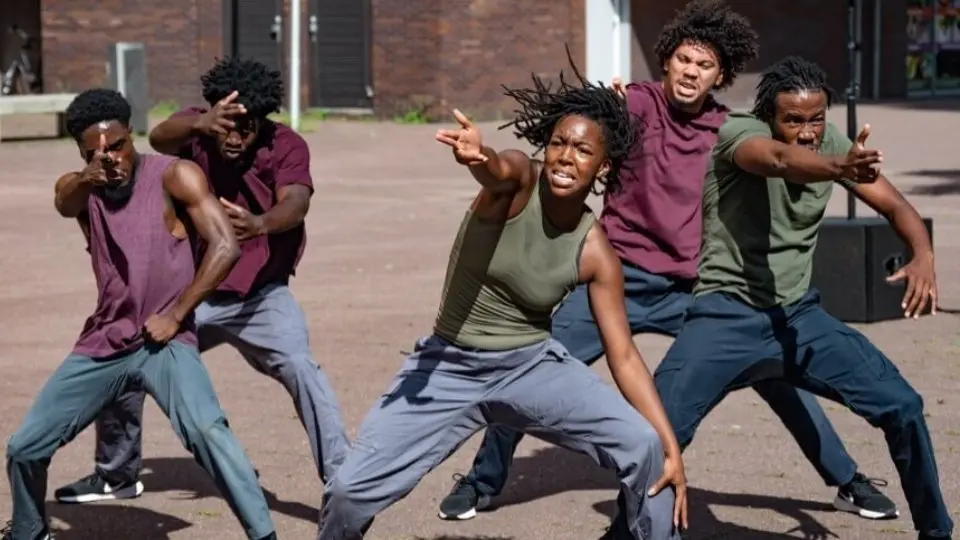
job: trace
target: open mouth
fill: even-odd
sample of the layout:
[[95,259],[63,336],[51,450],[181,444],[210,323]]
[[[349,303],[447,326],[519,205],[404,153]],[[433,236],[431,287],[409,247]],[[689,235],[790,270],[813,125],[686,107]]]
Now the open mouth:
[[240,150],[234,149],[224,149],[223,152],[224,156],[229,159],[236,159],[240,157],[242,153]]
[[550,183],[556,187],[566,189],[575,186],[576,182],[574,177],[569,173],[562,171],[552,171],[550,174]]
[[687,97],[691,97],[697,95],[698,89],[694,84],[687,82],[679,82],[677,85],[677,92],[682,96]]

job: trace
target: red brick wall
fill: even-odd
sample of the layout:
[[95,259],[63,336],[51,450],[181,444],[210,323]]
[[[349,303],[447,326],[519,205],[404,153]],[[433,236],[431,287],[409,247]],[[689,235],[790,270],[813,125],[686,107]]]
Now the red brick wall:
[[43,70],[46,92],[77,91],[105,84],[108,48],[111,43],[123,41],[143,42],[146,46],[148,84],[151,101],[174,100],[182,106],[200,101],[200,73],[209,67],[222,48],[221,0],[96,0],[41,0],[41,23],[43,35]]
[[527,0],[522,2],[496,0],[373,0],[373,79],[375,90],[374,107],[380,117],[400,114],[423,107],[429,116],[446,115],[454,106],[477,118],[495,118],[509,115],[513,108],[512,102],[503,96],[501,85],[516,86],[529,85],[531,71],[548,78],[568,68],[563,43],[568,42],[579,67],[585,71],[584,51],[585,13],[584,0]]

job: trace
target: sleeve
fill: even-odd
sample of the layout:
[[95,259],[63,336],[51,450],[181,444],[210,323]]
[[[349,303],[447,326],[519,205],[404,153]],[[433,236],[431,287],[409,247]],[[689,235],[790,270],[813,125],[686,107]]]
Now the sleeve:
[[[197,137],[191,137],[182,145],[177,153],[178,158],[191,160],[196,156],[199,141]],[[198,116],[207,112],[207,109],[196,107],[189,107],[173,113],[168,119],[194,116]]]
[[277,160],[277,167],[275,175],[275,190],[290,185],[301,185],[310,189],[310,193],[314,193],[314,188],[310,168],[310,153],[308,145],[300,135],[291,130],[283,134],[283,144],[275,145],[280,148]]
[[[824,134],[823,147],[823,155],[842,156],[849,152],[854,143],[838,128],[833,123],[828,123]],[[852,188],[857,183],[841,177],[837,182],[845,188]]]
[[772,134],[767,124],[751,116],[730,115],[719,130],[717,141],[714,150],[715,158],[725,161],[731,164],[735,164],[734,155],[739,145],[748,140],[755,137],[771,138]]

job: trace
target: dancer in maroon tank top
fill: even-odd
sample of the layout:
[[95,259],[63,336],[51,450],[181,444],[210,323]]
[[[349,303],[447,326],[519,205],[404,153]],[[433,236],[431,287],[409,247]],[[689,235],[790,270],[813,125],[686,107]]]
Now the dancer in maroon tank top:
[[[269,511],[250,461],[228,427],[207,372],[200,361],[192,311],[225,278],[239,257],[238,243],[226,214],[209,190],[206,177],[195,164],[166,156],[136,153],[129,126],[130,105],[115,91],[98,89],[81,93],[66,110],[67,131],[75,138],[86,165],[84,171],[65,174],[56,184],[55,208],[64,217],[77,219],[86,235],[98,292],[97,307],[87,320],[70,355],[52,374],[7,446],[7,469],[11,485],[14,518],[5,531],[3,540],[31,540],[51,538],[44,505],[47,467],[54,453],[94,421],[100,410],[130,382],[141,384],[170,419],[180,439],[221,490],[251,540],[276,538]],[[209,246],[197,268],[193,256],[193,241],[200,238]]]

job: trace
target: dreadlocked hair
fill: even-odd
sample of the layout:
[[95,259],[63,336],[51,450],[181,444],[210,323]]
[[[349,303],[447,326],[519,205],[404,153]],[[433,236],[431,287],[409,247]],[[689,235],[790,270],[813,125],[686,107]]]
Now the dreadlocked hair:
[[707,45],[715,51],[718,57],[722,79],[718,89],[728,88],[745,68],[746,63],[756,58],[758,54],[758,36],[746,18],[730,9],[723,0],[693,0],[684,7],[663,29],[655,45],[655,53],[662,67],[666,64],[678,48],[685,42]]
[[125,126],[130,126],[131,107],[124,97],[118,92],[110,89],[97,88],[84,91],[75,97],[65,111],[65,126],[68,134],[76,140],[80,141],[84,132],[91,126],[100,122],[116,121]]
[[218,59],[216,65],[201,77],[203,98],[212,106],[233,92],[238,92],[236,103],[242,104],[254,118],[265,118],[272,113],[279,112],[284,96],[284,87],[280,72],[269,68],[262,63],[234,56],[223,59]]
[[514,120],[498,128],[502,129],[512,126],[518,139],[523,139],[536,148],[535,154],[544,150],[549,142],[558,123],[568,115],[578,115],[596,122],[602,130],[605,153],[611,165],[608,175],[603,179],[599,179],[590,189],[597,194],[603,192],[596,185],[601,184],[607,191],[616,192],[620,187],[619,171],[639,136],[637,126],[627,108],[626,102],[616,91],[602,83],[594,84],[585,79],[573,61],[570,51],[567,46],[567,56],[579,86],[567,82],[562,71],[559,77],[559,87],[555,90],[534,73],[532,77],[534,86],[526,89],[511,89],[504,85],[505,94],[517,102],[521,108],[515,110],[516,116]]
[[777,95],[784,92],[821,91],[825,94],[828,108],[837,98],[836,93],[828,83],[826,73],[815,63],[798,56],[789,56],[777,62],[764,71],[757,86],[757,93],[752,113],[759,119],[766,121],[772,120],[775,116],[776,102]]

